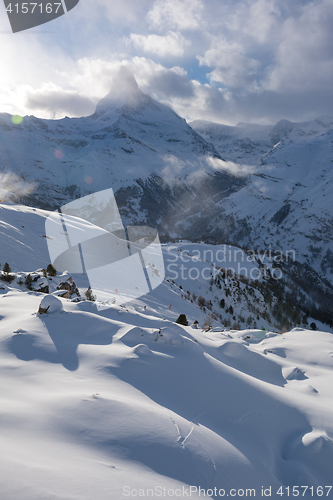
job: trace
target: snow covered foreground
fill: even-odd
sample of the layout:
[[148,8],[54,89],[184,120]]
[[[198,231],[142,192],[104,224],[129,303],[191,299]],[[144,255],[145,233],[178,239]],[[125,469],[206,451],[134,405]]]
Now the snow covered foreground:
[[319,498],[317,487],[332,485],[333,437],[332,369],[333,365],[333,336],[329,333],[297,329],[281,335],[255,330],[223,332],[208,332],[178,325],[158,315],[149,315],[139,306],[116,307],[98,313],[91,302],[74,303],[60,298],[62,306],[52,314],[36,315],[43,294],[21,291],[1,285],[0,306],[0,370],[1,376],[0,405],[0,484],[1,498],[8,500],[53,500],[57,499],[98,500],[132,498],[188,497],[199,498],[199,486],[214,498],[220,498],[219,492],[238,498],[246,495],[246,489],[254,489],[255,497],[262,497],[262,488],[272,488],[271,498],[281,498],[278,491],[287,496],[287,486],[309,487],[303,498]]
[[[332,395],[333,338],[331,333],[296,329],[282,335],[256,330],[206,332],[175,324],[180,312],[203,325],[205,314],[197,305],[182,297],[184,291],[167,281],[151,293],[123,307],[116,306],[99,313],[92,302],[77,302],[55,297],[48,314],[37,315],[41,301],[52,296],[29,290],[15,280],[10,283],[0,281],[0,498],[6,500],[102,500],[130,498],[204,497],[203,492],[217,499],[226,496],[263,498],[262,489],[273,498],[287,497],[297,485],[303,498],[320,498],[321,487],[332,485],[333,442]],[[8,261],[14,273],[29,272],[48,265],[49,261],[44,230],[47,212],[25,207],[1,205],[0,246],[1,266]],[[205,282],[198,279],[196,292],[205,293]],[[324,487],[324,497],[333,497],[333,492]],[[179,257],[178,265],[188,265]]]

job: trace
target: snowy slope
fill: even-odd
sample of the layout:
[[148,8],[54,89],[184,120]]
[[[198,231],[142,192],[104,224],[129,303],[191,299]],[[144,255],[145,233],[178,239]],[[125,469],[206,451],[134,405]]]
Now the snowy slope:
[[137,306],[115,307],[98,314],[89,302],[75,304],[62,299],[63,311],[41,316],[35,314],[43,295],[8,289],[0,295],[0,305],[1,437],[1,491],[5,500],[32,499],[89,499],[122,498],[130,490],[145,498],[158,498],[159,488],[173,490],[192,487],[193,498],[199,498],[196,488],[225,490],[229,496],[234,490],[254,488],[260,497],[261,487],[272,488],[272,498],[279,498],[279,487],[309,486],[304,498],[313,498],[310,488],[330,485],[333,454],[332,359],[333,343],[331,334],[297,329],[283,335],[270,334],[259,330],[247,330],[235,332],[208,332],[178,325],[157,315],[140,313]]
[[[262,489],[272,488],[271,498],[277,499],[291,487],[303,486],[304,498],[318,498],[322,487],[330,486],[333,454],[333,411],[332,400],[333,338],[331,333],[298,328],[280,335],[268,330],[246,329],[236,331],[223,328],[218,319],[214,320],[210,331],[202,331],[208,312],[187,297],[186,289],[204,296],[208,302],[218,291],[210,276],[213,261],[225,265],[241,263],[245,271],[259,267],[257,262],[243,262],[243,252],[237,249],[185,242],[163,246],[167,276],[163,283],[151,293],[123,306],[113,306],[99,313],[94,302],[85,301],[77,302],[52,296],[54,304],[47,314],[37,314],[40,304],[51,297],[18,284],[16,279],[10,283],[0,281],[0,438],[1,494],[5,500],[54,500],[58,498],[69,500],[104,500],[108,498],[178,496],[200,498],[199,487],[216,500],[223,495],[241,497],[251,488],[260,498]],[[50,263],[44,231],[47,211],[16,205],[2,205],[0,241],[2,266],[6,260],[18,277]],[[45,277],[52,293],[57,282],[69,276]],[[190,327],[174,323],[180,313],[186,314]],[[188,274],[196,268],[201,276],[188,281]],[[229,288],[246,287],[243,283],[234,282]],[[237,251],[237,260],[230,260],[229,252]],[[229,307],[233,292],[225,301]],[[196,320],[200,327],[190,326]]]
[[215,145],[216,149],[223,152],[223,158],[229,161],[233,161],[236,163],[243,163],[245,156],[248,164],[252,164],[260,162],[260,158],[272,148],[272,139],[270,135],[272,131],[273,127],[253,124],[240,123],[235,126],[229,126],[215,123],[203,120],[196,120],[188,124],[209,142]]
[[[212,324],[231,326],[236,324],[238,328],[257,327],[278,331],[292,326],[309,325],[314,321],[318,328],[327,331],[333,331],[330,313],[333,295],[332,286],[322,281],[319,275],[309,268],[283,264],[282,268],[275,262],[273,253],[265,252],[252,254],[230,245],[212,245],[187,241],[162,245],[166,279],[161,287],[143,297],[148,311],[174,321],[182,313],[186,314],[190,322],[197,320],[201,327],[207,320],[207,314],[211,317]],[[40,269],[37,290],[46,285],[54,291],[54,282],[44,282],[41,269],[46,268],[50,261],[45,230],[45,222],[51,212],[18,205],[4,205],[0,206],[0,221],[1,267],[6,261],[17,278],[11,285],[19,289],[23,288],[17,284],[17,280],[25,280],[27,274]],[[86,275],[73,275],[82,296],[89,285]],[[65,272],[62,282],[70,276]],[[121,288],[110,283],[111,289]],[[222,298],[226,304],[221,307]],[[225,269],[230,271],[227,277]],[[165,306],[172,306],[166,311]],[[318,313],[317,308],[324,313]]]

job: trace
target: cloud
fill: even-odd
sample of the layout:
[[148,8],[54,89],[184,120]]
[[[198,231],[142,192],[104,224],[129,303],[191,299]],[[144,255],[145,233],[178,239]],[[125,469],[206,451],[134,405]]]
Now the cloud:
[[146,35],[131,34],[129,40],[133,42],[136,47],[143,50],[143,51],[153,53],[163,57],[170,55],[178,57],[183,55],[186,47],[190,45],[190,42],[179,33],[170,31],[164,36],[160,36],[155,34],[144,36]]
[[330,89],[333,79],[333,35],[332,31],[333,21],[333,3],[329,0],[322,1],[303,6],[300,16],[287,18],[283,25],[280,42],[277,48],[275,60],[267,73],[267,78],[263,85],[265,89],[280,92],[296,91],[303,92],[311,90],[319,92]]
[[83,14],[81,17],[84,21],[88,21],[88,26],[90,25],[89,21],[97,21],[93,23],[94,29],[96,26],[96,22],[100,23],[101,18],[107,18],[108,22],[116,29],[123,29],[127,27],[132,27],[141,24],[148,10],[152,3],[152,0],[124,0],[120,1],[100,0],[95,0],[93,4],[89,2],[80,2],[80,8]]
[[231,174],[240,177],[248,176],[254,173],[258,168],[252,165],[241,164],[237,164],[231,161],[224,161],[217,158],[207,157],[207,164],[213,168],[213,169],[218,170],[226,171]]
[[191,164],[191,162],[187,161],[183,161],[176,157],[172,155],[164,155],[163,160],[166,166],[162,170],[161,175],[165,182],[171,184],[178,178],[184,177],[184,173]]
[[153,6],[147,16],[151,26],[155,28],[167,28],[183,30],[194,29],[199,27],[204,7],[200,0],[156,0]]
[[176,179],[182,179],[186,176],[187,181],[190,183],[195,182],[203,176],[206,175],[207,170],[207,166],[215,170],[224,171],[238,177],[245,177],[255,173],[258,169],[256,166],[243,164],[237,164],[231,161],[224,161],[220,159],[211,157],[209,156],[198,159],[197,169],[193,173],[193,162],[181,160],[173,155],[165,155],[163,159],[165,166],[161,173],[163,178],[167,183],[172,184],[178,180]]
[[44,84],[41,89],[33,90],[28,90],[26,93],[26,106],[30,109],[41,112],[45,112],[49,115],[52,114],[54,118],[61,118],[65,113],[71,116],[87,116],[93,114],[95,110],[95,103],[88,98],[76,91],[69,90],[65,90],[50,83],[47,85]]
[[19,177],[13,173],[2,173],[0,176],[0,201],[7,203],[13,203],[30,194],[35,190],[36,184],[32,182],[28,182]]
[[207,166],[206,157],[199,158],[196,166],[196,170],[193,171],[193,162],[186,160],[181,160],[173,155],[172,154],[163,156],[163,161],[165,165],[161,172],[162,179],[171,186],[177,186],[180,182],[186,178],[187,185],[193,185],[198,183],[202,177],[207,176]]
[[156,63],[150,59],[142,57],[134,57],[133,59],[124,63],[134,75],[137,81],[139,86],[142,91],[163,102],[170,105],[174,97],[185,99],[189,96],[193,96],[193,86],[187,75],[186,71],[178,66],[167,68],[160,63]]
[[88,94],[93,101],[104,97],[111,89],[113,80],[119,70],[120,66],[124,66],[129,69],[136,79],[139,86],[142,91],[162,100],[166,97],[192,95],[192,85],[185,70],[178,66],[174,66],[167,68],[160,63],[155,63],[152,59],[144,57],[137,57],[122,59],[120,56],[111,60],[85,58],[78,61],[73,71],[72,85],[80,89],[81,94]]
[[255,0],[251,2],[246,1],[238,3],[232,13],[227,17],[226,26],[231,32],[236,34],[238,40],[244,40],[251,38],[255,41],[261,44],[270,44],[275,40],[281,26],[283,3],[275,0]]
[[260,62],[251,58],[247,57],[243,54],[243,47],[238,43],[231,43],[223,38],[214,37],[211,48],[207,50],[204,56],[197,56],[200,64],[206,66],[215,68],[209,75],[211,82],[218,82],[231,87],[239,87],[251,82],[250,76],[255,75],[260,67]]
[[36,115],[45,118],[86,115],[94,111],[94,105],[110,91],[113,78],[121,65],[127,66],[134,74],[142,91],[170,106],[188,120],[203,119],[229,124],[245,121],[264,123],[273,123],[283,118],[295,121],[311,119],[324,114],[333,114],[333,33],[331,29],[333,5],[331,0],[245,0],[238,1],[202,0],[126,0],[119,2],[96,0],[96,2],[80,2],[70,15],[63,16],[49,24],[42,34],[37,30],[15,36],[9,32],[7,16],[0,19],[0,28],[9,33],[0,33],[0,112]]

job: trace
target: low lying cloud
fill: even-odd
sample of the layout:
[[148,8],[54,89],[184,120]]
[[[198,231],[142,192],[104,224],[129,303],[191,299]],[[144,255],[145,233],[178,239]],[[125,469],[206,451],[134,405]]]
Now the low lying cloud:
[[51,115],[55,118],[62,118],[65,112],[70,116],[74,117],[87,116],[93,114],[95,110],[95,103],[90,100],[89,98],[82,95],[77,91],[65,90],[52,84],[43,85],[41,89],[27,91],[26,96],[26,105],[29,109],[33,109]]
[[22,198],[31,194],[36,188],[36,184],[30,181],[26,181],[13,173],[5,173],[0,175],[0,203],[14,203],[18,201]]
[[182,160],[174,155],[165,155],[163,159],[165,166],[161,173],[163,180],[171,186],[174,186],[186,178],[187,185],[196,184],[201,178],[207,175],[207,166],[205,157],[198,158],[195,171],[193,161],[186,160]]
[[183,161],[173,155],[166,155],[163,159],[165,166],[161,173],[163,180],[169,184],[171,184],[177,178],[184,177],[186,170],[192,163],[188,161]]
[[204,157],[198,158],[198,159],[195,171],[194,169],[193,161],[182,160],[172,155],[166,155],[163,159],[165,166],[161,173],[163,180],[170,185],[175,185],[181,180],[186,178],[186,182],[190,185],[196,183],[208,173],[207,166],[216,170],[223,171],[238,177],[246,177],[258,171],[258,167],[253,165],[241,164],[237,164],[231,161],[224,161],[220,159],[211,157]]
[[207,160],[208,165],[214,168],[212,169],[225,171],[231,174],[239,177],[243,177],[248,176],[255,173],[258,168],[252,165],[241,164],[237,164],[231,161],[224,161],[220,159],[216,158],[208,157]]

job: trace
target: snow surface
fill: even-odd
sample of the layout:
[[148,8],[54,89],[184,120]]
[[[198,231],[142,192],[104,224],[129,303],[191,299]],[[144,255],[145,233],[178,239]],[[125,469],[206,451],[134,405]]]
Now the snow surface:
[[174,489],[189,485],[204,488],[256,488],[258,497],[262,486],[272,486],[275,493],[281,485],[317,486],[330,484],[333,453],[333,412],[332,395],[333,339],[331,334],[297,329],[281,335],[260,331],[208,332],[178,325],[157,315],[143,315],[138,306],[115,307],[98,314],[92,302],[74,304],[61,298],[64,310],[48,315],[36,315],[42,295],[9,289],[0,297],[0,369],[2,382],[0,394],[1,436],[1,492],[5,499],[89,499],[123,498],[123,488],[146,489],[159,486]]
[[[215,322],[212,331],[201,330],[205,317],[204,311],[182,296],[185,292],[167,277],[166,281],[153,292],[124,306],[115,306],[100,312],[92,302],[77,302],[28,290],[23,284],[0,282],[0,437],[1,497],[7,500],[80,500],[125,498],[129,491],[143,498],[159,498],[158,491],[181,491],[192,486],[192,498],[200,498],[195,488],[224,489],[229,496],[232,489],[256,489],[256,497],[261,497],[261,488],[272,488],[271,498],[282,498],[277,493],[280,486],[311,486],[315,487],[332,485],[333,433],[333,338],[331,333],[298,328],[280,335],[263,329],[232,331]],[[26,272],[45,267],[49,262],[43,229],[48,212],[20,206],[1,205],[3,225],[0,235],[2,265],[7,259],[13,271]],[[189,258],[186,249],[199,250],[203,258],[209,246],[182,242],[170,251]],[[38,314],[39,306],[52,299],[59,306],[50,314]],[[195,286],[203,293],[209,292],[209,279],[199,279]],[[174,323],[180,313],[186,313],[190,326],[186,327]],[[209,258],[194,262],[198,269],[209,266]],[[303,498],[318,498],[309,489]],[[56,276],[49,284],[62,280],[65,276]],[[197,319],[199,328],[190,325]],[[181,257],[177,260],[178,266],[184,263]]]

